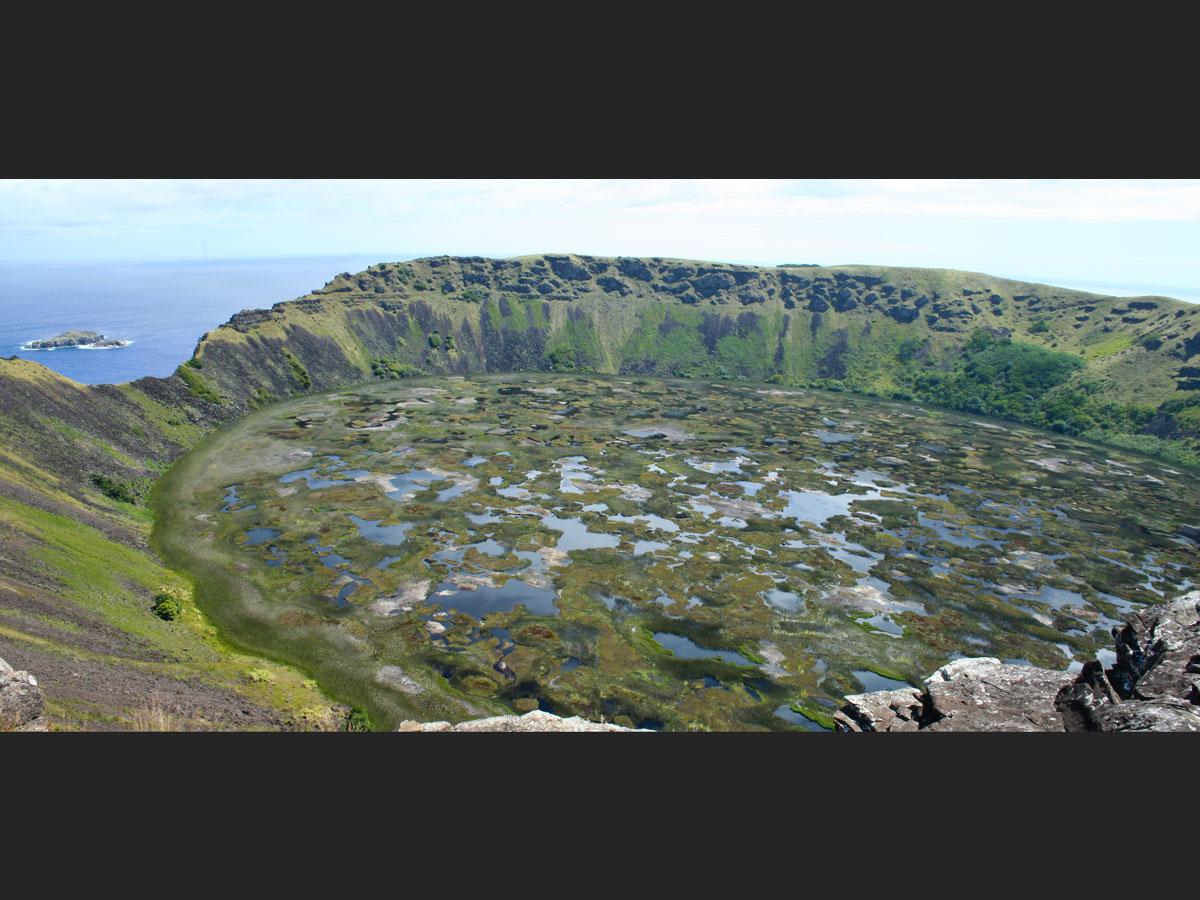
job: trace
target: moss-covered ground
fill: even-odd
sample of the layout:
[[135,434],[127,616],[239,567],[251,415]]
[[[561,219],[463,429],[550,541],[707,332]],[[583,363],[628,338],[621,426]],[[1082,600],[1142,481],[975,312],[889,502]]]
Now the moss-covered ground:
[[196,601],[227,639],[246,650],[298,666],[336,700],[366,709],[376,727],[393,727],[401,718],[457,719],[534,708],[673,730],[792,730],[798,726],[774,711],[791,709],[820,725],[846,694],[862,691],[865,670],[913,684],[954,657],[988,655],[1059,669],[1080,664],[1111,644],[1108,632],[1125,612],[1176,594],[1200,579],[1194,547],[1175,527],[1200,520],[1196,476],[1126,452],[1020,427],[892,401],[759,384],[540,374],[409,379],[367,385],[274,403],[211,435],[156,485],[154,546],[168,563],[196,585]]

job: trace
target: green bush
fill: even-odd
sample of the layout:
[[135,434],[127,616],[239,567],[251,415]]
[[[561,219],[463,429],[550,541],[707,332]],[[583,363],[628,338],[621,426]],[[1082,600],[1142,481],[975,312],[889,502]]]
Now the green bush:
[[292,352],[285,348],[283,354],[293,376],[299,385],[303,390],[307,390],[311,388],[312,382],[310,375],[305,367]]
[[358,707],[352,707],[347,714],[343,724],[342,730],[348,732],[370,732],[374,730],[372,724],[366,711]]
[[179,598],[169,593],[160,593],[155,595],[155,604],[152,609],[153,614],[165,621],[174,621],[182,615],[182,604]]
[[419,368],[409,363],[400,361],[399,359],[380,356],[371,358],[370,363],[372,372],[377,378],[386,379],[413,377],[423,374]]
[[1034,322],[1030,329],[1030,333],[1045,333],[1050,331],[1049,325],[1045,318],[1040,318]]
[[134,489],[128,484],[114,480],[102,474],[92,474],[89,479],[107,496],[117,501],[136,505],[141,501]]

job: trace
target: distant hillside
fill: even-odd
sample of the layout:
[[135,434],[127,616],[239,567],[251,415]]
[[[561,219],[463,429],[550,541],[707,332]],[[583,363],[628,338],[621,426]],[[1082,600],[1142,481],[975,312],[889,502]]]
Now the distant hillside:
[[199,341],[188,376],[198,391],[211,388],[230,403],[252,405],[303,390],[320,390],[370,378],[472,371],[568,370],[672,376],[726,377],[916,399],[1012,419],[1126,446],[1196,466],[1200,458],[1200,306],[1162,297],[1115,298],[967,272],[862,266],[761,268],[695,261],[546,255],[503,260],[444,257],[374,266],[360,274],[343,273],[317,292],[270,309],[241,313]]
[[[163,567],[147,545],[150,520],[143,503],[163,469],[221,424],[274,399],[377,379],[452,372],[549,370],[746,379],[922,400],[1041,425],[1200,466],[1200,307],[1163,297],[1115,298],[967,272],[861,266],[762,268],[682,260],[546,255],[503,260],[438,257],[341,274],[313,294],[263,310],[245,311],[200,339],[192,358],[167,379],[147,378],[121,385],[82,386],[30,361],[0,358],[0,657],[42,678],[51,721],[68,728],[126,728],[148,720],[147,697],[159,698],[177,727],[337,727],[342,711],[299,672],[226,647],[187,598],[187,582]],[[163,591],[184,596],[182,617],[168,623],[150,612]]]

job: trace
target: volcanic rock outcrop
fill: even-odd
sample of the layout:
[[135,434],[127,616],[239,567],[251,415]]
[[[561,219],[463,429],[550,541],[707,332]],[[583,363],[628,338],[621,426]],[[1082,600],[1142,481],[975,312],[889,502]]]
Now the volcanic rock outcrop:
[[0,658],[0,731],[46,731],[45,724],[40,717],[45,707],[45,698],[34,677],[27,672],[15,670],[4,659]]
[[995,658],[960,659],[938,669],[925,681],[924,691],[912,688],[847,696],[845,705],[834,717],[840,732],[927,731],[1022,731],[1026,732],[1137,731],[1200,732],[1200,589],[1127,616],[1127,625],[1113,629],[1118,661],[1106,671],[1098,661],[1088,662],[1078,674],[1003,663]]

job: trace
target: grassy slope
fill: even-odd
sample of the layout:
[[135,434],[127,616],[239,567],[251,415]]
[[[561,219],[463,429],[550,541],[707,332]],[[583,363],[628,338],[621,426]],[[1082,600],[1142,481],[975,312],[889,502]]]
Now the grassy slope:
[[47,716],[54,729],[334,728],[342,715],[302,672],[233,650],[190,600],[177,621],[165,622],[151,613],[155,594],[168,590],[189,598],[192,585],[163,566],[147,545],[152,519],[144,505],[112,500],[88,476],[98,473],[145,493],[166,464],[217,423],[183,400],[187,391],[178,386],[170,406],[127,384],[104,390],[78,384],[23,359],[0,361],[0,623],[0,657],[37,673],[47,697]]

